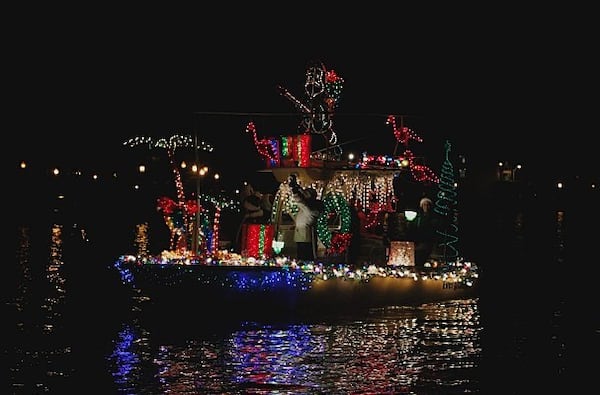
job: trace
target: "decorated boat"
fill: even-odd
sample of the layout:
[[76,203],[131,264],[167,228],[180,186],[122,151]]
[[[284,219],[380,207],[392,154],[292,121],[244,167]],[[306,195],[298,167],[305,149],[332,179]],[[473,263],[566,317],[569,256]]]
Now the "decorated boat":
[[[313,62],[306,69],[305,100],[300,100],[285,88],[279,87],[280,94],[294,105],[301,115],[299,134],[261,138],[254,122],[248,121],[245,130],[265,164],[261,171],[270,173],[279,184],[267,217],[241,225],[240,241],[232,248],[221,248],[219,214],[227,205],[214,197],[198,194],[188,200],[174,156],[175,148],[190,146],[197,150],[207,148],[190,137],[179,136],[155,142],[147,139],[126,141],[131,147],[140,144],[165,148],[172,166],[178,198],[159,197],[157,206],[171,232],[170,249],[154,255],[140,247],[135,254],[124,254],[114,263],[123,283],[154,304],[174,307],[173,301],[190,299],[211,301],[205,305],[251,312],[257,309],[293,311],[415,304],[436,301],[476,297],[479,283],[478,266],[460,253],[455,172],[450,141],[445,143],[440,176],[409,148],[409,144],[424,142],[419,134],[404,124],[403,116],[389,115],[382,119],[395,142],[394,153],[370,155],[365,152],[358,158],[342,158],[343,150],[333,126],[333,116],[342,91],[343,79],[333,70],[328,70],[321,62]],[[320,204],[311,227],[311,258],[301,257],[295,234],[300,225],[297,219],[301,204],[297,198],[298,191],[310,191]]]

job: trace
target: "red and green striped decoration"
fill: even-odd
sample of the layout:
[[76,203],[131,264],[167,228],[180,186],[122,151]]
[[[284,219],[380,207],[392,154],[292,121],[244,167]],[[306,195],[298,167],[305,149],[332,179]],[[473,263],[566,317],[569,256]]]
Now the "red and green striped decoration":
[[271,224],[244,224],[242,230],[242,251],[245,251],[246,257],[253,257],[258,259],[263,258],[268,258],[272,256],[272,244],[274,232],[274,226]]

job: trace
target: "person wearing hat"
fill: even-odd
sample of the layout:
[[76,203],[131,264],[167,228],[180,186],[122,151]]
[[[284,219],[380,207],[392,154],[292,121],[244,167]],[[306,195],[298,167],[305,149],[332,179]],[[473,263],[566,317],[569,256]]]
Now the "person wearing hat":
[[436,235],[433,212],[433,201],[426,196],[422,196],[419,202],[419,208],[417,217],[415,222],[416,228],[414,240],[415,242],[415,265],[418,267],[422,267],[433,252],[436,242]]

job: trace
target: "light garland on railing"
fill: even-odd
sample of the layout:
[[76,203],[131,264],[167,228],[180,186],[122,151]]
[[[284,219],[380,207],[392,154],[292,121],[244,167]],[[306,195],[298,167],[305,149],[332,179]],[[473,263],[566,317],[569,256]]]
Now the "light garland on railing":
[[[264,260],[250,258],[246,260],[238,256],[228,260],[218,260],[210,258],[198,259],[181,258],[165,260],[163,256],[155,257],[138,257],[131,255],[122,255],[113,266],[120,272],[122,283],[136,286],[135,274],[144,275],[145,279],[164,286],[178,286],[192,282],[243,291],[264,291],[282,287],[298,289],[306,291],[311,288],[315,281],[341,280],[365,283],[377,277],[387,278],[408,279],[415,281],[441,281],[452,284],[452,288],[472,287],[479,277],[477,265],[460,259],[455,262],[444,264],[432,263],[428,271],[416,272],[414,266],[383,266],[371,265],[358,267],[345,264],[327,264],[320,262],[301,262],[280,257]],[[221,270],[227,267],[231,270]]]

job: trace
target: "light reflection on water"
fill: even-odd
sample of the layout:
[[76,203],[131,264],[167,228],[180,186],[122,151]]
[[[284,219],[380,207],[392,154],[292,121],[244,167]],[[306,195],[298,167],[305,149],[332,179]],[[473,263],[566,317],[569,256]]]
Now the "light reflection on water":
[[[441,393],[475,391],[479,388],[478,369],[481,354],[479,313],[476,299],[432,304],[415,307],[400,307],[371,310],[366,316],[300,323],[278,324],[243,322],[236,328],[226,333],[202,335],[175,342],[152,342],[152,333],[137,323],[125,324],[119,334],[112,353],[108,359],[113,376],[121,391],[153,391],[179,393],[266,393],[271,390],[280,393],[406,393],[418,389]],[[156,327],[157,332],[176,332],[178,327],[170,325]]]
[[[8,347],[4,352],[12,363],[9,368],[7,376],[12,393],[37,393],[48,392],[56,380],[60,380],[72,373],[72,367],[63,364],[71,352],[71,346],[56,334],[57,328],[61,323],[65,294],[65,280],[60,271],[62,264],[62,225],[52,224],[49,233],[49,260],[43,268],[35,267],[32,261],[32,236],[30,227],[20,226],[17,230],[17,248],[16,283],[13,290],[14,298],[6,304],[9,320],[14,326],[5,334]],[[39,269],[43,269],[40,276]]]
[[[81,388],[108,393],[375,393],[412,393],[427,394],[484,393],[483,376],[500,373],[505,387],[519,394],[511,382],[530,378],[532,366],[545,368],[544,373],[565,375],[568,351],[567,344],[565,306],[562,300],[542,308],[515,305],[518,289],[510,289],[509,300],[502,305],[489,298],[445,302],[409,307],[389,307],[343,316],[323,316],[255,322],[220,322],[221,318],[203,316],[200,308],[193,319],[183,316],[181,321],[144,316],[144,308],[136,305],[115,313],[118,304],[128,305],[115,295],[114,284],[87,272],[92,262],[76,260],[76,266],[67,253],[74,245],[72,240],[65,246],[65,238],[75,239],[80,245],[88,242],[84,231],[55,223],[43,234],[49,241],[36,250],[31,248],[41,241],[27,226],[17,228],[16,264],[11,298],[5,305],[9,324],[3,355],[7,361],[8,393],[40,393]],[[564,265],[566,253],[564,212],[555,212],[552,246],[556,265]],[[518,253],[530,236],[527,218],[516,216],[512,230],[517,242],[508,246]],[[541,345],[545,351],[539,356],[531,344]],[[503,282],[500,287],[487,289],[507,291]],[[86,268],[74,276],[73,268]]]

